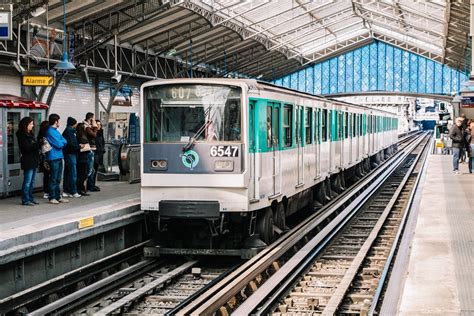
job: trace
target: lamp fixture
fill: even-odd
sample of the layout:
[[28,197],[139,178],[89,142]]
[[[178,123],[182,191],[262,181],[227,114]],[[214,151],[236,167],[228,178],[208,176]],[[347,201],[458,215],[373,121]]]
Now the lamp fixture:
[[43,6],[41,6],[37,8],[31,12],[31,16],[33,17],[37,17],[45,13],[47,9]]
[[64,11],[63,18],[63,26],[64,30],[63,45],[63,50],[62,61],[55,65],[54,69],[65,71],[72,70],[76,69],[74,65],[69,61],[69,57],[67,51],[67,42],[66,21],[66,0],[63,0],[63,13]]

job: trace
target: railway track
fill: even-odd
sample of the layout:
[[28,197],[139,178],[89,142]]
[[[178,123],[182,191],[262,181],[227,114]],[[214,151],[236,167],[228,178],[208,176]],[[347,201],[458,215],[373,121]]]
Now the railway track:
[[[233,313],[240,315],[277,313],[313,313],[317,307],[328,304],[340,306],[343,301],[348,310],[355,307],[348,303],[354,298],[363,298],[366,305],[367,297],[356,291],[368,287],[364,282],[364,272],[375,271],[369,266],[362,270],[362,277],[349,279],[347,270],[353,274],[360,271],[356,267],[356,263],[365,262],[362,252],[370,253],[369,261],[380,267],[380,249],[387,249],[386,237],[394,235],[389,230],[390,226],[396,227],[395,219],[401,216],[390,212],[396,200],[395,193],[401,196],[407,195],[400,188],[401,183],[407,178],[413,168],[417,150],[425,147],[428,136],[424,134],[416,139],[412,138],[401,150],[374,172],[358,183],[350,190],[301,223],[296,227],[253,258],[245,263],[201,295],[174,309],[176,315],[208,315],[215,314],[226,315]],[[285,301],[287,294],[291,296],[292,287],[307,305],[307,309],[292,308],[298,305],[296,298],[290,297],[293,305],[289,306],[290,301]],[[371,229],[375,224],[381,231],[381,225],[386,222],[393,223],[388,227],[384,227],[382,238],[377,239],[378,234],[372,233]],[[313,287],[320,296],[311,298],[303,293],[303,285],[308,288]],[[351,230],[341,231],[350,223],[355,223]],[[340,241],[332,242],[336,236],[344,236]],[[328,283],[318,285],[322,276]],[[300,274],[307,270],[311,274],[303,276]],[[294,269],[302,266],[307,267],[302,271]],[[324,258],[320,253],[327,248]],[[342,290],[349,285],[355,285],[349,289]],[[273,298],[271,302],[265,301],[269,297]],[[336,295],[339,303],[334,302]],[[367,203],[373,203],[370,208]],[[313,262],[319,258],[320,262]],[[377,246],[374,241],[381,244]]]

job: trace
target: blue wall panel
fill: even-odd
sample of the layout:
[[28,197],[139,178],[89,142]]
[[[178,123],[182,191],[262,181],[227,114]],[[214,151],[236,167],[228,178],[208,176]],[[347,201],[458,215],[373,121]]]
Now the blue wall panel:
[[353,63],[354,55],[354,51],[347,53],[345,59],[345,70],[346,68],[345,75],[345,83],[344,92],[353,92],[354,90],[353,85],[354,67]]
[[329,94],[374,91],[394,91],[419,93],[450,94],[454,92],[459,92],[461,83],[467,80],[467,74],[438,63],[426,58],[382,42],[376,41],[365,46],[311,66],[287,76],[274,80],[273,83],[306,92],[317,94]]

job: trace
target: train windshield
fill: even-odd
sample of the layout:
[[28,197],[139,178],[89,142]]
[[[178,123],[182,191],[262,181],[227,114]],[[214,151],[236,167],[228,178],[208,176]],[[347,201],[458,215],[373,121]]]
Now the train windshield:
[[182,84],[178,85],[158,85],[144,88],[145,130],[145,142],[188,142],[192,139],[198,142],[225,141],[241,141],[241,89],[237,87],[218,85],[201,85]]

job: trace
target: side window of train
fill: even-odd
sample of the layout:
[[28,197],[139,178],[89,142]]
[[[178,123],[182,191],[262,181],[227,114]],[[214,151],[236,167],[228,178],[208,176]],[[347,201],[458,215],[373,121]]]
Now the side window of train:
[[271,148],[273,147],[272,134],[272,130],[273,114],[273,110],[272,106],[267,106],[266,111],[266,134],[267,144],[267,148]]
[[328,110],[324,109],[323,111],[323,115],[321,117],[321,129],[322,133],[321,137],[323,142],[327,141],[328,139]]
[[293,116],[292,105],[286,105],[284,106],[283,115],[283,126],[284,146],[287,147],[291,147],[292,145],[292,132]]
[[312,142],[312,136],[311,131],[313,124],[313,119],[312,108],[310,107],[306,107],[305,110],[305,143],[307,144],[311,144]]
[[356,137],[356,124],[355,120],[356,114],[354,113],[350,116],[352,116],[352,133],[353,137]]
[[256,152],[256,151],[255,144],[256,146],[255,137],[255,125],[254,127],[255,121],[255,107],[256,101],[251,100],[249,103],[249,147],[252,152]]
[[344,114],[344,138],[348,138],[349,136],[349,114],[350,113],[346,112]]
[[302,115],[301,106],[296,106],[296,109],[295,130],[296,128],[295,132],[296,144],[301,144],[301,136],[302,132],[301,131],[302,127],[301,123],[302,119]]
[[363,127],[362,129],[363,125],[362,114],[358,114],[359,118],[359,136],[362,136],[363,134]]

